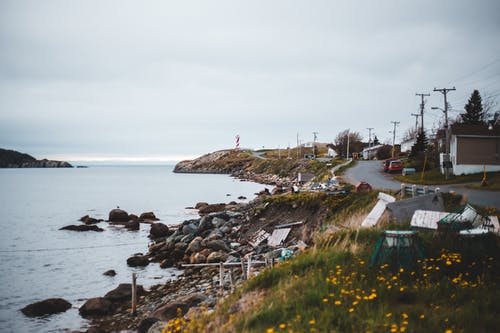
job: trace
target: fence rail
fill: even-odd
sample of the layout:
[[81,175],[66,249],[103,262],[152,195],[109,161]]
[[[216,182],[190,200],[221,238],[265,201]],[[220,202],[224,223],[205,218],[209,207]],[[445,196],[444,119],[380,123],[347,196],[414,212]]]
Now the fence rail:
[[402,197],[408,194],[414,197],[430,194],[434,194],[439,192],[441,188],[428,188],[430,187],[425,185],[423,186],[419,186],[415,184],[411,185],[408,185],[402,182],[401,187],[400,194]]

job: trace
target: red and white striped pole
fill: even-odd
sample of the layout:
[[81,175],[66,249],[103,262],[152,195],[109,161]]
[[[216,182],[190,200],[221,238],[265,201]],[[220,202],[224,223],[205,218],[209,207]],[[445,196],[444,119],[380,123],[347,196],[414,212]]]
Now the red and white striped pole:
[[240,145],[240,136],[238,135],[236,135],[236,149],[239,149]]

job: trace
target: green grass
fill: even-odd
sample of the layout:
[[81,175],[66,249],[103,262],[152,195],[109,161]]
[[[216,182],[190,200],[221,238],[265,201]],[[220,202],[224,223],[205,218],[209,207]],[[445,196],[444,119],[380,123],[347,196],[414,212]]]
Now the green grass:
[[416,184],[436,185],[445,184],[457,184],[474,183],[467,185],[473,188],[492,190],[500,190],[500,172],[487,173],[488,186],[481,186],[481,182],[483,178],[483,173],[468,175],[460,175],[458,176],[452,175],[447,179],[441,173],[439,167],[434,169],[424,172],[423,179],[420,171],[414,174],[404,176],[400,175],[393,177],[402,182]]
[[[369,267],[370,256],[383,229],[376,228],[320,232],[316,238],[315,246],[289,260],[267,269],[251,279],[219,305],[214,312],[193,320],[184,332],[417,332],[488,332],[497,330],[500,313],[500,263],[499,238],[492,235],[484,241],[457,241],[456,237],[439,237],[432,233],[419,233],[427,258],[408,269],[391,269],[387,266]],[[351,216],[369,209],[376,199],[376,193],[364,194],[352,194],[334,199],[320,195],[296,196],[290,195],[278,196],[269,203],[284,205],[292,204],[294,198],[308,204],[320,201],[322,205],[331,205],[330,223],[339,224]],[[244,298],[253,300],[245,311],[228,311]],[[444,200],[450,208],[457,207],[460,197],[451,195]],[[385,228],[405,228],[399,225]]]
[[309,332],[312,328],[319,332],[390,332],[394,330],[398,332],[446,332],[444,330],[488,332],[496,329],[500,307],[497,302],[500,292],[498,286],[499,260],[497,244],[486,253],[464,253],[442,250],[440,242],[431,236],[424,236],[430,258],[420,263],[412,270],[393,271],[386,267],[368,268],[369,257],[381,230],[375,229],[366,229],[358,233],[351,231],[340,232],[336,237],[349,239],[350,247],[355,244],[359,252],[354,253],[339,245],[314,248],[272,269],[267,269],[249,281],[244,288],[244,292],[263,290],[267,295],[249,314],[232,318],[232,328],[239,332],[284,332],[280,327],[285,327],[287,332]]

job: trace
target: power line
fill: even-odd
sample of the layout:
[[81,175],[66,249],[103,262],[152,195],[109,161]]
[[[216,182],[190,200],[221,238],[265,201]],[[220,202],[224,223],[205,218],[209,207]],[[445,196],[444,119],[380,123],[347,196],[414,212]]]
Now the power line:
[[498,62],[500,62],[500,58],[498,58],[493,61],[470,73],[462,76],[456,79],[452,80],[452,82],[455,82],[460,81],[471,76],[480,72]]

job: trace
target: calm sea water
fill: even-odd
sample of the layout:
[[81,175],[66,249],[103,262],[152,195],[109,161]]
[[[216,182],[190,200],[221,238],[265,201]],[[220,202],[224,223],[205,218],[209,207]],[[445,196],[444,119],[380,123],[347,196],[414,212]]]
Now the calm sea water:
[[[133,254],[147,251],[149,226],[141,224],[141,231],[127,231],[121,228],[110,226],[105,222],[98,225],[106,230],[100,233],[65,231],[58,229],[69,224],[79,224],[78,219],[87,214],[93,217],[106,219],[110,210],[118,206],[133,214],[151,211],[165,224],[175,224],[197,216],[196,212],[185,208],[194,205],[199,201],[205,201],[210,203],[236,201],[238,196],[243,195],[251,199],[254,193],[262,189],[263,185],[239,181],[224,175],[173,174],[171,166],[122,166],[100,167],[65,169],[0,169],[0,332],[58,332],[79,329],[88,323],[78,315],[78,309],[87,298],[101,296],[121,283],[130,283],[132,272],[138,273],[138,283],[147,287],[174,278],[179,272],[173,269],[160,269],[158,264],[151,264],[145,268],[131,268],[126,265],[126,259]],[[72,303],[73,307],[65,313],[39,318],[27,318],[18,310],[30,303],[52,297],[61,297]],[[102,273],[113,268],[118,274],[114,277],[107,277]]]

